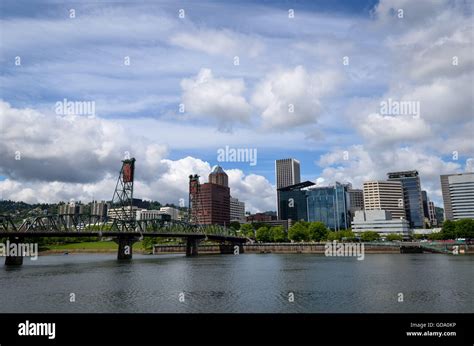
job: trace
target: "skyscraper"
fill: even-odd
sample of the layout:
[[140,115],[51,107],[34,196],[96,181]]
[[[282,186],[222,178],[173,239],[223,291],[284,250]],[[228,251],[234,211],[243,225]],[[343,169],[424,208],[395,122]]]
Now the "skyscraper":
[[228,179],[227,175],[220,166],[216,166],[209,176],[209,182],[204,184],[199,184],[199,177],[191,174],[189,187],[190,195],[190,212],[191,220],[199,224],[210,224],[229,225],[230,221],[230,190],[228,186]]
[[443,199],[445,211],[446,220],[456,220],[468,218],[474,219],[474,173],[463,173],[461,174],[441,175],[441,180]]
[[228,187],[228,176],[221,167],[217,165],[218,166],[215,166],[211,173],[209,175],[209,183],[211,183]]
[[406,216],[411,228],[423,228],[424,224],[424,217],[421,187],[418,171],[414,170],[410,171],[391,172],[387,174],[389,181],[401,181],[403,188],[404,200],[404,204]]
[[275,160],[276,181],[276,185],[277,189],[293,185],[300,183],[300,162],[291,158],[286,159]]
[[431,226],[437,226],[438,224],[435,207],[433,202],[432,201],[428,201],[429,219]]
[[403,188],[401,182],[395,181],[371,181],[363,183],[364,210],[384,210],[389,211],[393,219],[402,218],[406,218],[404,203]]
[[308,217],[306,196],[306,192],[304,188],[314,185],[311,181],[307,181],[301,183],[281,188],[277,190],[279,198],[279,204],[278,208],[280,212],[279,217],[280,220],[287,220],[291,219],[293,221],[308,221]]
[[349,196],[349,208],[351,220],[355,217],[355,212],[358,211],[364,210],[363,197],[363,190],[361,189],[352,189],[351,185],[347,185],[348,187],[347,191]]
[[294,159],[289,158],[287,159],[280,159],[275,161],[276,189],[277,187],[277,203],[278,219],[281,219],[280,212],[280,199],[278,189],[294,185],[300,183],[300,162]]
[[340,230],[350,228],[349,198],[348,191],[348,186],[336,182],[334,186],[313,187],[306,190],[307,203],[308,221],[317,221],[322,222],[329,228],[333,230]]

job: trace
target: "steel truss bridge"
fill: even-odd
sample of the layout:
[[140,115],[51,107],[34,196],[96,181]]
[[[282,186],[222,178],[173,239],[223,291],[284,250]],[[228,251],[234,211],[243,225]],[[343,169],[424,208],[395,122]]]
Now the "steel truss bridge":
[[[137,220],[132,206],[133,192],[134,159],[124,160],[111,205],[118,206],[121,211],[120,217],[105,217],[97,215],[73,214],[41,215],[27,218],[21,223],[15,223],[10,215],[0,215],[0,238],[8,238],[11,243],[22,243],[25,238],[46,237],[112,237],[118,244],[118,259],[132,259],[132,244],[146,237],[185,238],[187,243],[186,250],[186,256],[194,256],[198,254],[198,245],[200,241],[206,240],[219,242],[223,249],[223,253],[229,253],[228,247],[238,246],[241,252],[244,244],[247,240],[232,229],[218,225],[204,225],[183,221],[171,220],[165,214],[153,219]],[[5,264],[21,265],[23,261],[23,256],[7,256]]]

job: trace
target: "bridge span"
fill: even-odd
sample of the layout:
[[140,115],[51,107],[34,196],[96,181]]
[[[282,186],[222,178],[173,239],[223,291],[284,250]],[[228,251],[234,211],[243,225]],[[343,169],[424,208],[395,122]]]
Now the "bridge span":
[[[117,259],[132,259],[132,244],[146,237],[181,238],[186,239],[186,256],[198,256],[198,245],[202,240],[217,242],[226,247],[230,245],[237,246],[243,252],[242,244],[246,242],[247,238],[240,236],[235,230],[219,225],[202,225],[190,220],[186,221],[172,220],[169,215],[160,215],[156,218],[141,220],[137,220],[136,214],[133,208],[133,187],[135,163],[135,158],[123,160],[121,169],[112,200],[110,204],[117,212],[115,217],[111,217],[88,214],[58,214],[40,215],[28,218],[17,224],[10,215],[0,215],[0,238],[7,238],[11,244],[21,244],[27,239],[50,237],[82,237],[113,238],[118,245]],[[6,256],[5,265],[21,265],[23,261],[23,256]],[[189,215],[194,215],[192,208],[191,202]]]

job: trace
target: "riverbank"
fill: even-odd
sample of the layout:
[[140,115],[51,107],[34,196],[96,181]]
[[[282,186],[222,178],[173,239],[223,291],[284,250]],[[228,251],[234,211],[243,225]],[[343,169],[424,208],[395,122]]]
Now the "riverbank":
[[[118,245],[113,241],[97,241],[95,242],[84,242],[63,244],[53,245],[48,245],[40,250],[40,255],[56,254],[73,253],[117,253],[118,249]],[[133,246],[133,253],[149,253],[150,251],[143,248],[142,242],[136,242]]]
[[[396,254],[410,252],[416,252],[420,253],[424,252],[435,253],[452,253],[454,244],[442,244],[420,243],[416,242],[410,243],[390,243],[364,243],[364,253],[369,254]],[[244,244],[238,252],[258,254],[272,253],[281,254],[297,254],[301,253],[314,254],[325,254],[325,243],[254,243],[252,244]],[[96,242],[85,242],[54,245],[49,245],[40,250],[40,255],[72,253],[98,253],[96,254],[115,253],[118,251],[118,245],[112,241],[100,241]],[[158,244],[154,245],[153,250],[143,249],[143,242],[138,242],[133,245],[133,252],[137,254],[184,254],[186,251],[186,246],[177,244]],[[210,254],[233,253],[234,249],[232,245],[207,244],[201,244],[198,248],[198,254]],[[459,254],[474,254],[474,245],[457,244],[460,250]],[[405,249],[401,249],[402,245]]]
[[[364,247],[364,254],[389,254],[412,253],[453,253],[453,245],[459,246],[459,250],[458,254],[474,254],[474,245],[456,244],[427,244],[414,242],[410,243],[403,242],[397,243],[390,243],[363,243]],[[326,248],[326,243],[254,243],[252,244],[244,244],[238,252],[258,254],[270,253],[283,254],[325,254]],[[198,254],[204,254],[233,253],[234,249],[231,245],[221,246],[217,244],[215,245],[202,245],[198,246]],[[183,245],[155,245],[152,253],[157,255],[162,254],[185,253],[187,248]],[[337,243],[340,244],[348,244],[361,246],[361,243]]]

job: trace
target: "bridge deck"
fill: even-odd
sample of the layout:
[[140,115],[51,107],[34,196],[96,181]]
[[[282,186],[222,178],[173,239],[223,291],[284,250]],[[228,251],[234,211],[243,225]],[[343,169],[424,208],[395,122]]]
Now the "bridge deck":
[[40,232],[37,231],[33,232],[0,232],[0,238],[7,237],[21,237],[25,238],[36,237],[120,237],[157,237],[172,238],[176,237],[200,239],[205,239],[221,241],[246,242],[246,238],[221,235],[217,235],[198,233],[177,233],[155,232],[146,232],[142,233],[136,232],[83,232],[85,231],[77,232]]

